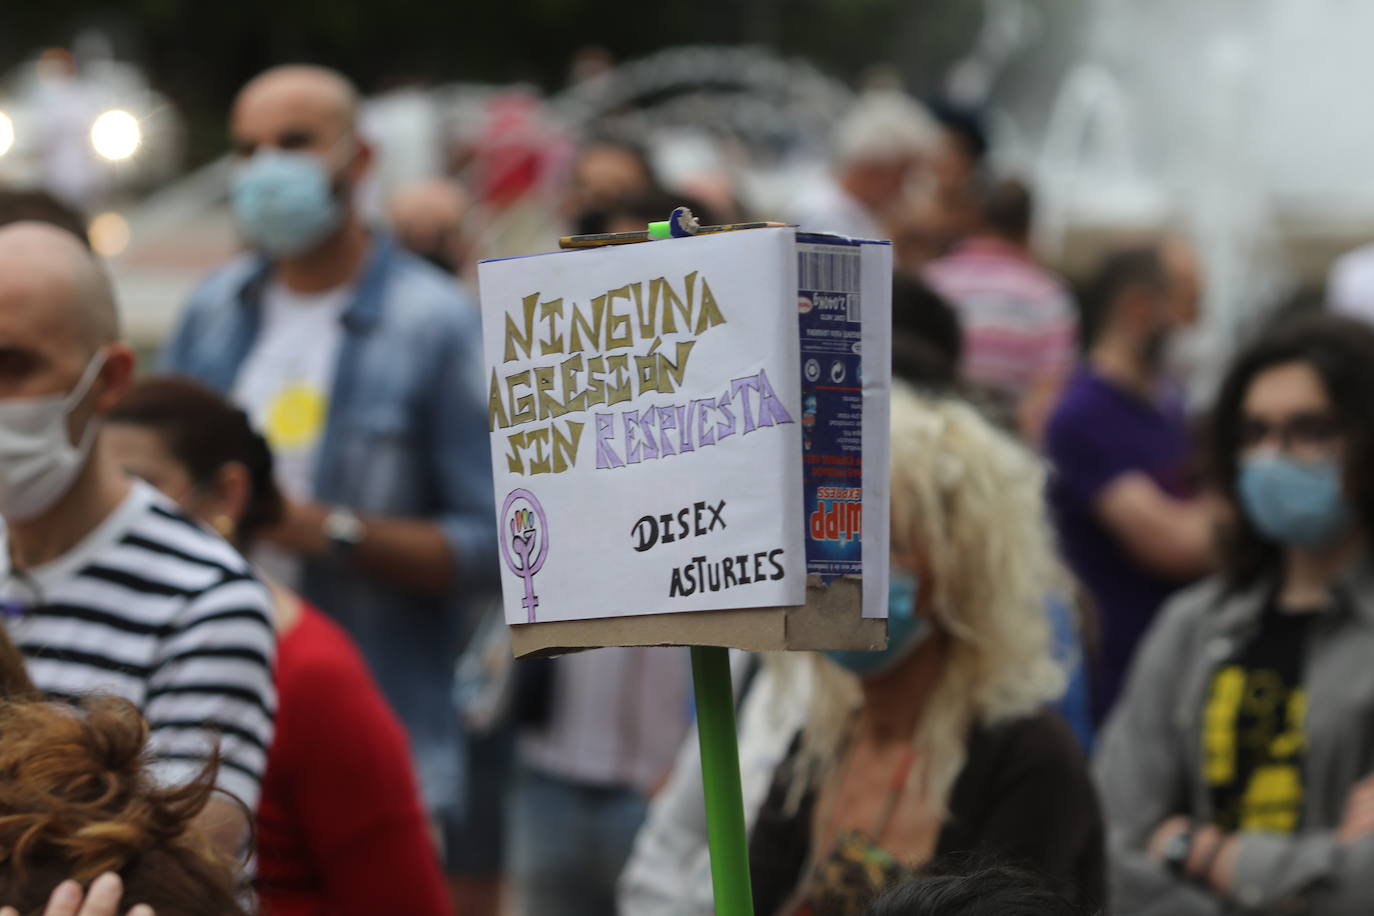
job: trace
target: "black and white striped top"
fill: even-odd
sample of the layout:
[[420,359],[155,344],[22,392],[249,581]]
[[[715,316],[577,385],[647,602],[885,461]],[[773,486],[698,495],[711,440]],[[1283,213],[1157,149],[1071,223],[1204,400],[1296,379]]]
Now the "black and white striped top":
[[179,512],[173,503],[140,481],[123,503],[78,545],[58,559],[31,570],[0,575],[0,601],[5,602],[9,632],[24,653],[35,685],[54,697],[69,699],[93,693],[120,695],[135,703],[149,720],[155,777],[166,785],[185,781],[199,771],[217,741],[222,756],[217,784],[255,810],[276,708],[272,664],[275,647],[268,592],[235,549]]

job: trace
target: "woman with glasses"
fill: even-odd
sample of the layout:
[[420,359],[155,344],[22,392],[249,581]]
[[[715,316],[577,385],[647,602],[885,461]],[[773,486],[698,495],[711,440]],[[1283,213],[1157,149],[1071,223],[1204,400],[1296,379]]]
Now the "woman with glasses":
[[1374,630],[1374,572],[1369,535],[1374,524],[1374,331],[1357,321],[1321,316],[1280,325],[1239,357],[1223,383],[1213,418],[1210,462],[1222,512],[1222,573],[1177,597],[1162,613],[1135,664],[1124,696],[1103,736],[1097,766],[1110,835],[1113,911],[1118,914],[1367,913],[1374,898]]

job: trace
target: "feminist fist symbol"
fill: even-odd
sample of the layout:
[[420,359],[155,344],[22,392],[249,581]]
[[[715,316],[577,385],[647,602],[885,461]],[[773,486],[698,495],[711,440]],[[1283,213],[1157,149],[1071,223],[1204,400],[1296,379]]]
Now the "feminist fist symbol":
[[[548,525],[543,507],[532,493],[524,489],[515,489],[506,497],[501,516],[509,530],[500,532],[499,540],[503,558],[508,568],[524,582],[522,606],[527,612],[528,622],[534,623],[539,600],[533,589],[533,578],[541,569],[548,551]],[[522,500],[525,506],[515,506]]]

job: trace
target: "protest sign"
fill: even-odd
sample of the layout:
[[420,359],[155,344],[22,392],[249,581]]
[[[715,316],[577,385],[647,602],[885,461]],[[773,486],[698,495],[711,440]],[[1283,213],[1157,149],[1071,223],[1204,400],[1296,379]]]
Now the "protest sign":
[[887,245],[799,234],[784,227],[484,262],[479,266],[489,415],[505,608],[517,654],[581,646],[678,643],[773,648],[881,646],[884,617],[886,590],[888,328],[890,324],[890,250]]

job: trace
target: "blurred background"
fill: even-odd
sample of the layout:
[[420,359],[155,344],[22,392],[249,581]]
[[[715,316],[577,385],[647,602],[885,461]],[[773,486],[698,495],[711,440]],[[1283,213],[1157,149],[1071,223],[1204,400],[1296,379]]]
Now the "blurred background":
[[[1339,260],[1374,241],[1374,180],[1364,158],[1374,149],[1374,121],[1362,118],[1363,89],[1374,80],[1374,3],[1330,0],[704,0],[695,4],[510,0],[496,3],[129,0],[14,1],[0,5],[0,206],[0,221],[41,214],[44,199],[71,210],[111,269],[129,338],[149,358],[164,344],[196,284],[244,247],[228,202],[234,160],[226,126],[236,92],[276,63],[318,63],[346,75],[363,93],[360,127],[376,158],[355,194],[365,217],[470,288],[477,260],[554,250],[561,235],[640,229],[686,202],[708,223],[771,219],[894,242],[894,364],[928,383],[956,384],[988,414],[1035,445],[1079,350],[1088,342],[1088,276],[1110,251],[1151,239],[1168,314],[1142,322],[1142,340],[1111,341],[1149,365],[1148,382],[1180,381],[1194,410],[1208,403],[1234,349],[1278,312],[1332,305],[1374,320],[1374,247]],[[512,664],[500,613],[474,600],[456,691],[472,759],[467,820],[444,837],[451,861],[501,825],[512,762],[565,787],[614,785],[639,806],[663,785],[628,785],[605,747],[622,747],[569,715],[553,728],[554,663]],[[610,652],[556,661],[593,699],[564,703],[615,734],[640,720],[600,714],[602,677],[664,733],[651,749],[626,740],[636,767],[665,771],[688,720],[686,660],[609,665]],[[1051,601],[1057,644],[1077,674],[1064,709],[1089,744],[1088,684],[1111,612]],[[495,854],[455,872],[454,896],[468,913],[499,913],[502,862]],[[545,830],[549,809],[526,787],[514,818],[530,836],[583,845],[577,830]],[[1208,524],[1206,502],[1159,471],[1159,504]],[[1182,403],[1174,419],[1172,383],[1167,431],[1177,438],[1178,480],[1194,476]],[[565,770],[569,733],[592,761],[586,773]],[[399,578],[376,593],[392,600],[412,583]],[[390,427],[377,435],[379,453],[393,447]],[[659,696],[636,685],[673,681]],[[430,518],[407,503],[397,517]],[[1115,299],[1099,290],[1098,317]],[[1153,425],[1138,441],[1163,441]],[[639,820],[624,818],[626,844]]]
[[327,63],[352,77],[368,97],[363,121],[381,156],[367,203],[379,218],[391,189],[429,176],[456,177],[472,194],[473,256],[523,253],[552,247],[561,228],[556,217],[578,140],[607,132],[643,145],[666,188],[733,203],[743,216],[779,216],[797,185],[825,169],[829,129],[862,88],[884,84],[979,111],[995,169],[1025,177],[1037,195],[1034,237],[1039,256],[1073,280],[1104,246],[1124,234],[1170,229],[1192,238],[1205,263],[1204,320],[1194,333],[1193,350],[1212,354],[1274,307],[1319,297],[1331,258],[1374,236],[1374,187],[1362,172],[1370,131],[1356,103],[1374,65],[1363,44],[1374,8],[1351,0],[1151,0],[739,0],[676,4],[516,0],[495,4],[313,2],[208,4],[160,0],[102,0],[98,2],[7,4],[0,20],[0,181],[10,187],[44,187],[90,215],[93,243],[111,260],[132,334],[145,347],[157,344],[195,280],[238,246],[226,205],[226,115],[233,94],[248,78],[276,61]]

